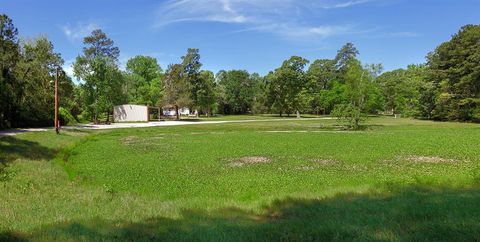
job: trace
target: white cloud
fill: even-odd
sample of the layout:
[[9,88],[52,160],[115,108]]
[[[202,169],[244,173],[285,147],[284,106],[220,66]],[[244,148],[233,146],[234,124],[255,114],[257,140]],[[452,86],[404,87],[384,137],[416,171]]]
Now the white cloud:
[[79,79],[76,77],[74,75],[73,65],[75,61],[75,59],[70,59],[65,61],[62,67],[63,70],[65,71],[66,75],[70,77],[74,83],[78,84],[83,82],[83,80]]
[[71,60],[64,61],[66,62],[63,64],[62,68],[66,73],[69,77],[74,78],[73,65],[73,64],[75,61],[75,59],[71,59]]
[[305,0],[194,0],[170,0],[160,5],[156,15],[154,27],[161,28],[171,24],[182,22],[214,22],[238,25],[241,29],[233,32],[257,31],[273,33],[284,37],[293,38],[317,37],[324,38],[350,32],[353,26],[342,24],[305,24],[305,18],[315,16],[321,15],[323,11],[331,11],[328,9],[343,8],[370,2],[375,0],[352,0],[348,1],[330,0],[321,0],[317,1]]
[[72,41],[77,40],[89,35],[93,30],[100,28],[98,24],[91,22],[92,23],[87,23],[77,22],[74,26],[69,23],[64,26],[62,26],[62,30],[66,37]]
[[353,0],[344,2],[339,2],[332,4],[328,5],[324,5],[323,8],[326,9],[344,8],[350,7],[356,5],[362,4],[374,1],[375,0]]
[[288,23],[283,24],[271,24],[259,26],[251,28],[242,29],[237,31],[234,31],[235,33],[251,31],[258,31],[274,33],[284,37],[292,39],[299,38],[315,37],[318,38],[326,38],[338,35],[350,33],[355,33],[352,31],[353,27],[352,25],[321,25],[313,27],[311,26],[301,26],[296,24]]

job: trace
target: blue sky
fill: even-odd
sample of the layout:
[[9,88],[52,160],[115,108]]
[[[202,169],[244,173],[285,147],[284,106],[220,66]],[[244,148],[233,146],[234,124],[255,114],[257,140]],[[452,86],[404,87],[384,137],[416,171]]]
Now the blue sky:
[[169,63],[178,63],[187,48],[199,48],[204,69],[215,71],[223,69],[242,69],[263,74],[278,67],[282,61],[293,55],[299,55],[312,61],[321,58],[333,58],[337,50],[347,42],[352,42],[360,52],[359,58],[365,63],[382,63],[386,70],[406,67],[409,63],[423,63],[426,54],[442,42],[446,41],[464,24],[480,24],[480,0],[193,0],[159,1],[141,0],[135,1],[97,0],[71,1],[5,0],[0,2],[0,10],[12,18],[22,38],[28,38],[45,35],[53,42],[56,51],[61,53],[66,62],[65,69],[71,72],[71,63],[82,50],[82,38],[96,28],[102,28],[121,50],[120,61],[122,65],[131,57],[140,54],[156,57],[164,70]]

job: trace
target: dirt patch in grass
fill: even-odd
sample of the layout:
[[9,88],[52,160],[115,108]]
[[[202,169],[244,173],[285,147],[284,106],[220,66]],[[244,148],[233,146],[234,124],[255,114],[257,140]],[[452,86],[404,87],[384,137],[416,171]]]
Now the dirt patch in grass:
[[259,131],[257,132],[266,133],[340,133],[344,134],[345,133],[356,134],[364,132],[365,131],[360,131],[342,130],[335,130],[328,129],[324,130],[275,130]]
[[128,146],[141,144],[146,145],[144,144],[149,144],[150,142],[154,142],[157,140],[161,140],[166,138],[166,136],[161,134],[159,135],[147,137],[129,136],[121,138],[120,140],[122,144]]
[[272,162],[271,161],[271,159],[267,157],[261,156],[246,156],[248,157],[243,157],[227,159],[230,161],[229,166],[234,167],[241,167],[247,165],[263,164]]
[[314,170],[318,168],[318,167],[311,166],[307,165],[301,165],[301,166],[294,168],[297,170],[305,171]]
[[381,163],[390,166],[395,166],[406,163],[419,164],[450,164],[457,163],[461,162],[459,160],[444,158],[437,156],[424,156],[410,155],[408,156],[400,156],[390,160],[383,160],[379,162]]
[[227,133],[225,132],[191,132],[190,134],[195,136],[196,135],[222,135]]
[[121,139],[121,143],[124,145],[132,145],[138,142],[139,141],[139,137],[137,136],[129,136],[125,137]]
[[408,161],[418,163],[435,163],[433,164],[442,163],[453,163],[457,162],[456,160],[452,159],[448,159],[440,157],[434,156],[409,156],[405,158]]
[[163,152],[176,147],[169,142],[164,141],[167,137],[163,135],[159,135],[147,137],[141,137],[133,135],[131,136],[127,136],[120,139],[120,143],[125,146],[133,150],[140,152],[157,152],[163,154],[165,153]]
[[338,161],[332,159],[328,159],[312,158],[314,159],[310,159],[310,161],[316,163],[314,164],[325,165],[331,165],[339,163]]

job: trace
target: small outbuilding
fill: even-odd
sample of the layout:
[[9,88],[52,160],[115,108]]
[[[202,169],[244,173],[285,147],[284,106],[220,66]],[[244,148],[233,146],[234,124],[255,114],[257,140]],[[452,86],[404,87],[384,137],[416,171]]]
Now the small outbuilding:
[[148,106],[138,105],[127,104],[125,105],[119,105],[114,107],[113,114],[114,122],[148,122],[149,120],[149,108]]

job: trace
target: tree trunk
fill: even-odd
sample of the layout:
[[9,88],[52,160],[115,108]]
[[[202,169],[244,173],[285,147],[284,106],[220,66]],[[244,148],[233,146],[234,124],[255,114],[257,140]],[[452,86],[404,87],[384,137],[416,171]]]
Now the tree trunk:
[[180,120],[179,112],[179,108],[178,105],[175,105],[176,116],[176,120]]
[[110,123],[109,122],[109,111],[107,111],[106,115],[107,113],[106,124]]

